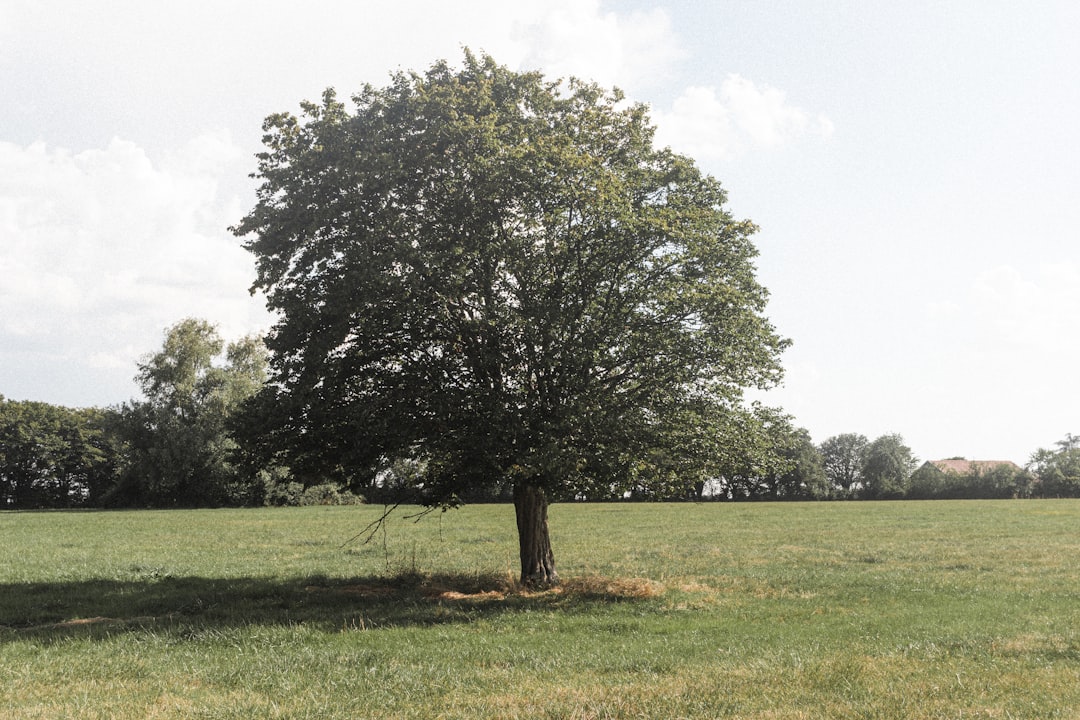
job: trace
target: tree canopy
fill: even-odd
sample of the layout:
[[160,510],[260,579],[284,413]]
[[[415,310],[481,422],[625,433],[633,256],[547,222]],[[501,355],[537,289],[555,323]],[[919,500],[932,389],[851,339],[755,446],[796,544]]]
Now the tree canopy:
[[853,498],[861,487],[863,479],[863,469],[866,451],[869,442],[865,435],[857,433],[844,433],[826,439],[820,446],[825,474],[834,491],[842,497]]
[[1040,479],[1035,493],[1043,497],[1080,497],[1080,437],[1070,433],[1062,440],[1056,443],[1057,449],[1039,448],[1031,457],[1029,468]]
[[863,497],[875,499],[894,499],[903,497],[907,490],[909,478],[917,466],[917,461],[910,449],[899,434],[887,434],[876,439],[865,446],[862,470],[863,488]]
[[642,486],[680,487],[738,449],[743,388],[773,386],[781,375],[779,356],[786,344],[763,315],[768,294],[755,278],[754,224],[731,217],[721,185],[680,154],[656,148],[646,107],[591,84],[514,71],[467,52],[460,70],[439,61],[425,73],[399,72],[385,88],[367,87],[353,97],[351,110],[329,89],[319,103],[303,103],[300,118],[286,112],[268,117],[256,175],[261,181],[256,206],[234,229],[257,258],[257,282],[278,320],[270,334],[272,384],[257,404],[269,413],[262,442],[301,475],[370,484],[393,463],[405,460],[420,469],[418,487],[427,503],[451,505],[479,490],[513,492],[518,509],[524,581],[557,580],[547,539],[546,500]]
[[113,478],[115,458],[111,453],[105,431],[105,412],[97,409],[73,409],[32,401],[11,401],[0,395],[0,509],[51,507],[70,507],[97,502]]

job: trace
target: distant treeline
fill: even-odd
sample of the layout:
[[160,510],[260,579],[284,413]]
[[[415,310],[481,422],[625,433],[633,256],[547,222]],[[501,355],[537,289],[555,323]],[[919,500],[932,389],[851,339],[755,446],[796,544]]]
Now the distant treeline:
[[[267,352],[260,339],[249,337],[226,345],[208,322],[189,318],[168,329],[162,349],[139,365],[137,378],[145,399],[110,408],[72,409],[40,402],[0,399],[0,509],[134,507],[193,507],[359,503],[364,502],[424,502],[424,467],[421,461],[394,461],[363,479],[336,474],[301,475],[277,463],[262,440],[261,422],[274,408],[258,407],[257,397],[267,378]],[[1080,497],[1080,437],[1069,435],[1052,449],[1037,450],[1025,469],[1009,463],[990,464],[952,459],[944,469],[930,462],[919,466],[900,435],[885,435],[872,441],[856,433],[836,435],[816,446],[805,429],[792,426],[789,417],[768,409],[755,408],[740,452],[718,460],[708,478],[664,483],[662,492],[653,484],[614,483],[611,491],[551,498],[558,501],[818,500]],[[510,501],[512,493],[509,483],[461,493],[461,502]]]
[[[232,382],[226,372],[197,392],[200,402],[184,409],[148,401],[107,409],[71,409],[40,402],[0,400],[0,509],[99,507],[170,507],[331,504],[408,499],[422,500],[416,468],[396,466],[356,487],[313,477],[305,481],[291,476],[286,469],[257,466],[243,451],[230,427],[235,410],[224,397]],[[1026,469],[1008,463],[990,467],[972,462],[965,471],[943,470],[928,462],[916,469],[895,435],[869,443],[839,436],[815,447],[802,432],[794,443],[778,449],[779,464],[766,472],[732,472],[707,482],[687,485],[684,491],[659,495],[644,491],[558,498],[564,501],[688,501],[919,499],[1080,497],[1080,449],[1072,435],[1052,450],[1038,450]],[[467,502],[509,501],[510,487],[463,499]]]
[[256,463],[238,442],[245,404],[266,381],[267,352],[261,340],[251,337],[226,345],[210,323],[188,318],[168,330],[162,349],[139,365],[137,378],[146,399],[106,409],[71,409],[38,402],[0,399],[0,509],[95,507],[202,507],[277,504],[349,503],[360,499],[339,486],[295,483],[283,470],[268,463]]

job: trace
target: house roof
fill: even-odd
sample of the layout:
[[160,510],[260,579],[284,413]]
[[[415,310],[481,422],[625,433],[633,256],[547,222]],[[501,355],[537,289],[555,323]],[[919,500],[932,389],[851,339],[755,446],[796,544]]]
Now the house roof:
[[964,474],[974,470],[982,472],[990,471],[999,467],[1004,466],[1017,470],[1022,469],[1012,461],[990,460],[968,460],[960,458],[931,461],[929,462],[943,472],[949,473]]

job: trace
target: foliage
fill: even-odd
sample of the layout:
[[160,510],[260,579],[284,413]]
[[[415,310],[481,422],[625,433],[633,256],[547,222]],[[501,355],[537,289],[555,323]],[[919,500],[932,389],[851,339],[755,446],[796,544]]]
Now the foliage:
[[266,378],[266,352],[259,339],[248,337],[226,345],[214,326],[204,320],[188,318],[167,329],[162,349],[140,364],[137,377],[147,400],[128,403],[121,410],[118,430],[126,445],[128,460],[122,480],[108,497],[110,504],[162,506],[204,506],[261,503],[261,485],[254,474],[241,472],[233,457],[236,445],[228,433],[228,422],[245,400],[256,393]]
[[743,441],[740,453],[721,466],[720,477],[711,484],[717,489],[719,499],[741,500],[780,499],[803,499],[823,496],[824,477],[820,453],[811,441],[808,430],[793,427],[790,417],[771,408],[755,406],[752,413],[746,415],[746,421],[741,430]]
[[991,467],[985,467],[973,462],[967,471],[962,473],[945,472],[930,463],[926,463],[915,471],[910,478],[906,494],[907,499],[978,499],[1025,498],[1030,496],[1032,488],[1032,476],[1028,471],[1009,464],[1002,464]]
[[828,496],[844,499],[899,499],[905,497],[909,480],[917,465],[916,459],[899,434],[882,435],[871,442],[863,435],[856,433],[845,433],[828,438],[819,446],[826,481],[823,489]]
[[868,499],[898,499],[904,497],[910,476],[917,466],[917,462],[910,448],[905,445],[902,437],[898,434],[887,434],[876,439],[864,448],[861,474],[863,485],[861,495]]
[[1080,437],[1068,433],[1064,439],[1056,443],[1057,450],[1041,448],[1033,454],[1028,467],[1038,480],[1033,487],[1033,493],[1040,497],[1080,497]]
[[363,503],[364,498],[332,484],[323,484],[305,488],[300,494],[295,504],[302,506],[355,505]]
[[917,500],[942,499],[948,491],[946,488],[953,484],[953,479],[930,462],[926,462],[912,473],[908,485],[908,498]]
[[680,492],[741,448],[742,390],[773,385],[780,376],[779,354],[786,345],[763,316],[767,294],[754,278],[753,224],[731,217],[722,187],[685,157],[655,147],[646,108],[582,81],[550,82],[537,73],[517,73],[468,52],[459,71],[440,61],[424,74],[398,73],[387,88],[367,87],[353,98],[352,112],[328,89],[319,103],[303,103],[303,117],[277,113],[266,120],[257,204],[235,229],[258,260],[256,284],[279,319],[268,337],[274,382],[252,407],[267,414],[255,443],[307,482],[342,482],[366,493],[390,464],[406,460],[423,468],[422,501],[450,507],[469,495],[498,496],[527,487],[541,512],[550,498],[603,495],[644,487],[662,497]]
[[299,506],[301,497],[305,489],[301,483],[295,481],[284,480],[265,483],[263,497],[265,506]]
[[830,437],[821,443],[820,450],[823,461],[824,472],[833,492],[838,497],[853,498],[862,485],[863,478],[862,474],[868,440],[864,435],[853,433],[846,433]]
[[828,481],[825,475],[822,455],[818,447],[814,445],[808,431],[802,428],[792,428],[790,432],[782,437],[782,442],[777,448],[779,456],[784,462],[780,471],[775,471],[768,479],[768,483],[771,488],[771,497],[779,499],[812,499],[819,500],[828,499],[831,495]]
[[1080,583],[1074,550],[1080,500],[928,502],[915,507],[895,503],[565,504],[552,509],[567,581],[561,591],[515,591],[505,552],[514,532],[502,508],[478,505],[416,523],[397,516],[377,542],[341,544],[383,511],[373,506],[114,512],[0,513],[9,551],[0,573],[0,701],[5,718],[316,718],[724,718],[870,718],[896,720],[973,717],[1068,718],[1080,712]]
[[94,409],[73,409],[32,401],[10,401],[0,396],[0,508],[73,507],[98,502],[105,488],[112,484],[115,472],[115,456],[111,453],[106,430],[109,420],[106,412]]

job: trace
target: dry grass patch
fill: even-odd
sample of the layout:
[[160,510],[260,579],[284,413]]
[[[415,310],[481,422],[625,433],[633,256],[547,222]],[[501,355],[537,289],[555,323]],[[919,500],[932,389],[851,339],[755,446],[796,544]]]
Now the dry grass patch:
[[729,576],[718,576],[705,580],[694,578],[684,579],[672,585],[673,589],[686,596],[691,596],[683,601],[689,607],[702,607],[733,603],[744,604],[753,600],[770,600],[779,599],[812,600],[818,597],[818,593],[802,590],[798,590],[752,578]]
[[496,590],[473,593],[464,593],[453,590],[443,590],[441,591],[432,591],[429,597],[439,600],[452,601],[458,601],[481,602],[496,600],[502,600],[506,598],[506,593]]
[[658,597],[664,594],[666,590],[665,584],[645,578],[609,578],[598,576],[585,576],[567,579],[557,591],[563,594],[579,596],[588,599],[646,599]]
[[646,578],[612,578],[593,575],[565,579],[561,585],[541,590],[527,589],[509,578],[495,575],[479,576],[443,576],[414,574],[385,580],[337,585],[309,585],[304,588],[307,593],[354,597],[373,600],[414,598],[418,597],[430,601],[470,602],[475,603],[505,600],[510,597],[527,598],[562,597],[589,600],[621,600],[657,598],[667,591],[665,584]]
[[991,651],[997,653],[1008,656],[1040,656],[1063,657],[1071,654],[1080,657],[1080,646],[1059,635],[1049,635],[1029,633],[1005,639],[992,644]]
[[175,618],[175,613],[162,616],[139,616],[124,618],[99,616],[84,618],[75,618],[59,622],[25,626],[17,629],[22,633],[35,633],[43,631],[76,629],[84,627],[105,626],[139,626],[152,625],[161,621]]

